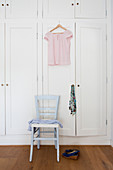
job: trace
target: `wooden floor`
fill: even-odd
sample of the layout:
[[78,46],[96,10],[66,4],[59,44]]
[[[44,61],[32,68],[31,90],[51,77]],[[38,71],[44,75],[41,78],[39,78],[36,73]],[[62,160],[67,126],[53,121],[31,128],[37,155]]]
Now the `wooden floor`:
[[[113,170],[113,150],[111,146],[60,146],[60,161],[61,162],[57,163],[56,158],[56,151],[53,146],[41,146],[40,150],[37,150],[36,146],[34,146],[33,161],[32,163],[29,163],[29,155],[30,147],[28,146],[0,146],[0,170]],[[80,156],[78,160],[72,160],[63,158],[61,155],[67,148],[78,148],[80,151]]]

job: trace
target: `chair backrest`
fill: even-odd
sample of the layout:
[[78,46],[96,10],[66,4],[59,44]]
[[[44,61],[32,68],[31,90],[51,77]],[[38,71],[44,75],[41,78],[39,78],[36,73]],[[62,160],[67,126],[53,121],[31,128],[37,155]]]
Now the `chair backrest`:
[[[36,108],[37,120],[38,118],[39,120],[41,115],[46,116],[44,115],[49,116],[54,116],[54,119],[57,119],[57,115],[59,102],[59,96],[55,96],[51,95],[47,96],[48,95],[42,95],[40,96],[35,96],[35,102]],[[50,100],[55,100],[56,102],[55,107],[39,107],[39,101],[41,101],[41,100],[45,101],[44,100],[52,101]],[[54,113],[48,112],[49,111],[54,111]],[[45,111],[47,112],[44,112]]]

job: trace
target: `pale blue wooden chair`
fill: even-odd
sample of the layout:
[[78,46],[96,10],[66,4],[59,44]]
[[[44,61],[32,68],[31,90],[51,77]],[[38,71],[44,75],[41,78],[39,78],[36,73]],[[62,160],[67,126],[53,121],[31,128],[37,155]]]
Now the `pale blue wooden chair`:
[[[32,124],[32,128],[31,141],[30,158],[30,162],[32,161],[33,149],[33,142],[35,141],[39,142],[37,144],[37,149],[41,148],[40,147],[40,140],[54,140],[55,142],[55,149],[57,149],[57,162],[59,162],[59,124]],[[37,119],[40,119],[40,116],[49,116],[49,119],[52,115],[52,118],[57,119],[57,115],[59,102],[59,96],[55,96],[52,95],[48,96],[35,96],[35,101],[36,109]],[[53,100],[57,101],[56,102],[56,104],[54,108],[52,107],[44,107],[46,108],[39,107],[39,101],[41,101],[42,100],[47,100],[45,101],[50,100],[48,101]],[[54,133],[54,137],[50,138],[40,137],[40,133]],[[41,131],[40,128],[52,128],[55,130],[49,131]],[[37,127],[37,133],[38,133],[37,137],[34,137],[35,132],[34,131]],[[54,113],[49,112],[47,112],[51,110],[52,112],[54,109]],[[43,111],[47,111],[46,113]]]

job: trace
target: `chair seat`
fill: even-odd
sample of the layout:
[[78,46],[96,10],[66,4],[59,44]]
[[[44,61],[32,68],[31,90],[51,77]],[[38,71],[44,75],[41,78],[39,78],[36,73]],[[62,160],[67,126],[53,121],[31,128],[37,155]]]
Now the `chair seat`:
[[53,128],[58,128],[59,126],[59,124],[32,124],[31,127],[45,127],[50,128],[48,127]]

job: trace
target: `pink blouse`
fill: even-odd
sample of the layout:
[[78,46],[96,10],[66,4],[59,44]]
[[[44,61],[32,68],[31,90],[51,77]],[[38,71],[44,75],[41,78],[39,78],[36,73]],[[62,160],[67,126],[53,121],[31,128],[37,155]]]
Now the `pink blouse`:
[[73,36],[72,32],[68,30],[63,31],[65,32],[59,34],[57,33],[55,34],[50,32],[46,33],[45,37],[43,38],[46,39],[48,42],[48,65],[52,66],[57,65],[69,65],[70,63],[70,41]]

